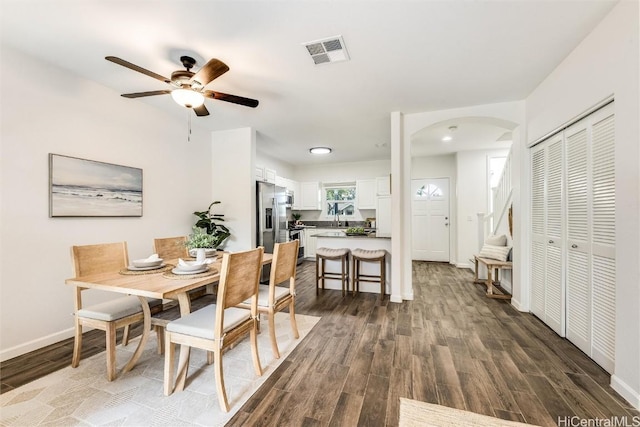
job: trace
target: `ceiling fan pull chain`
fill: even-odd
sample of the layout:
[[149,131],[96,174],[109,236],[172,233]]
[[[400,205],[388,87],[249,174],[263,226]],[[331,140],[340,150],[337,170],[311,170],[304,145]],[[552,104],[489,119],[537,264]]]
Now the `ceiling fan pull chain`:
[[190,109],[187,109],[188,123],[188,131],[187,142],[190,142],[191,140],[191,113]]

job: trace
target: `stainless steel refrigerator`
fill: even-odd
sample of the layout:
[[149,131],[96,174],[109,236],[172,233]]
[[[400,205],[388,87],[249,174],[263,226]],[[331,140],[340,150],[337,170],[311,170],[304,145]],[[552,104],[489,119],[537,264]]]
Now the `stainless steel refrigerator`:
[[[257,244],[264,247],[265,252],[269,253],[273,253],[275,243],[287,242],[288,238],[287,219],[288,212],[286,211],[291,207],[288,203],[289,198],[287,196],[286,189],[270,183],[261,182],[257,182]],[[265,265],[262,271],[261,282],[268,282],[270,271],[270,265]]]

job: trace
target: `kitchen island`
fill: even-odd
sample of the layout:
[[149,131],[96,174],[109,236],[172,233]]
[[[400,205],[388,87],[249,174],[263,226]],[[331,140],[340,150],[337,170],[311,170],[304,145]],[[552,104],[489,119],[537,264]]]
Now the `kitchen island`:
[[[332,249],[346,248],[352,250],[359,248],[369,250],[378,250],[383,249],[388,253],[385,260],[386,266],[385,294],[390,294],[391,276],[391,238],[387,236],[378,236],[374,233],[359,235],[348,235],[343,231],[325,231],[313,235],[317,240],[317,247],[334,248]],[[361,265],[361,273],[366,274],[379,274],[379,263],[362,262]],[[360,292],[380,293],[380,287],[378,283],[360,282]],[[341,290],[341,284],[339,280],[326,279],[325,284],[325,289],[330,289]],[[339,261],[326,260],[326,265],[327,271],[340,271],[340,265]],[[350,260],[350,277],[349,290],[353,289],[352,265]]]

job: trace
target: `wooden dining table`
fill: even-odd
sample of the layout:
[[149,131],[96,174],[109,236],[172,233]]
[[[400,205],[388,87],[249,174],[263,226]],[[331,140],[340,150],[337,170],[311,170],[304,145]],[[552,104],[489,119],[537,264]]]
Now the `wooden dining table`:
[[[190,275],[165,277],[165,272],[171,270],[161,269],[157,272],[146,271],[142,274],[129,274],[123,270],[66,279],[64,284],[90,289],[94,289],[123,294],[137,296],[140,301],[144,315],[143,328],[140,341],[130,360],[123,368],[123,372],[127,372],[133,368],[141,355],[151,332],[151,313],[147,298],[178,300],[181,316],[191,313],[191,305],[188,292],[194,289],[214,284],[219,282],[222,258],[220,255],[217,260],[210,264],[210,269],[215,269],[213,274],[209,273]],[[186,361],[187,365],[178,367],[177,387],[183,388],[189,359],[189,348],[184,345],[181,349],[180,360]],[[263,256],[262,265],[270,264],[274,255],[266,252]],[[178,259],[165,261],[167,265],[177,265]]]

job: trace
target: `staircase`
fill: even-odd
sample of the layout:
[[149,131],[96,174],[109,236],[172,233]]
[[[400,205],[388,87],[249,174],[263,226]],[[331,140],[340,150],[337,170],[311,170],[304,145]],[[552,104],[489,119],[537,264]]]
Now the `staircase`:
[[[512,195],[513,191],[511,178],[512,174],[512,151],[510,150],[508,154],[499,180],[497,186],[492,189],[493,193],[492,198],[493,211],[489,213],[478,213],[478,230],[477,234],[478,248],[478,252],[481,250],[486,236],[493,234],[505,234],[508,239],[509,245],[513,245],[509,222],[509,213],[512,202]],[[509,271],[503,278],[503,285],[510,293],[511,289],[511,275]],[[486,277],[486,271],[478,271],[480,277]]]

